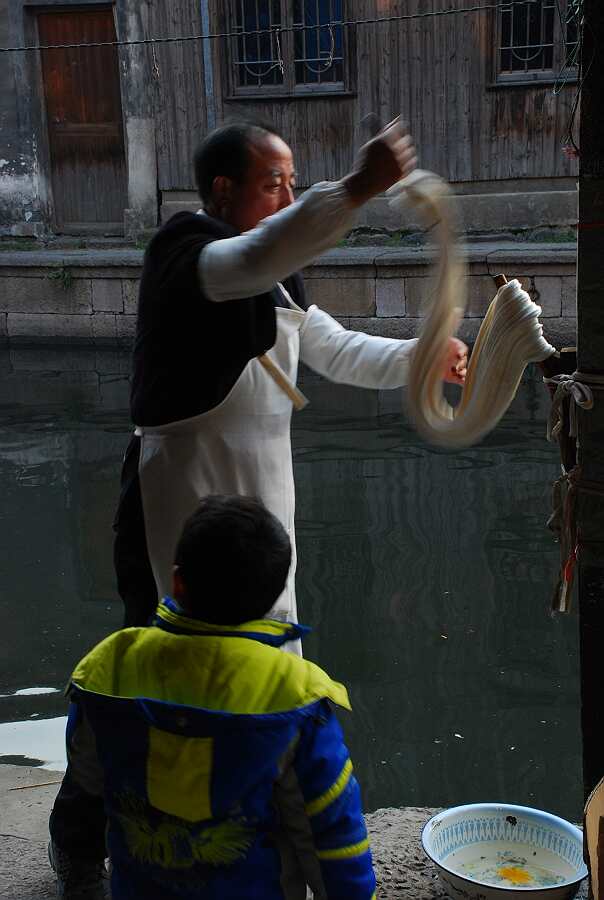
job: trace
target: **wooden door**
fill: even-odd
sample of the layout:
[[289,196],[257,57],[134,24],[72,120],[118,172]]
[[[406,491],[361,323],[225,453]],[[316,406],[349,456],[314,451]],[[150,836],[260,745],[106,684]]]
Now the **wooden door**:
[[[45,50],[41,52],[50,152],[55,224],[57,231],[68,233],[101,232],[115,234],[123,233],[123,212],[126,205],[126,172],[117,48],[112,46]],[[116,40],[112,9],[96,8],[40,13],[38,17],[39,39],[45,45],[104,42]]]

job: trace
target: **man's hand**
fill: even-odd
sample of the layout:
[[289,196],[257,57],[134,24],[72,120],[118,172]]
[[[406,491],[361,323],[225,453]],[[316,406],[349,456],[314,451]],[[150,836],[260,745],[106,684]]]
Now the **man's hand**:
[[417,162],[412,137],[403,129],[399,117],[382,130],[359,150],[352,172],[341,180],[349,193],[354,205],[359,206],[381,193],[401,179],[407,176],[415,167]]
[[456,384],[464,384],[466,376],[468,361],[468,348],[462,341],[454,337],[450,337],[448,343],[445,358],[444,372],[443,377],[444,381]]

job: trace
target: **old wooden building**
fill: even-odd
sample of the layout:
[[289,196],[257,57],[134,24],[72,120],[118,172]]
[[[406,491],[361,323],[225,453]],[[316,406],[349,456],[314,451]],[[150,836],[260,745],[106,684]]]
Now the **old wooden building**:
[[[478,231],[574,222],[576,161],[562,151],[576,118],[578,37],[580,30],[580,0],[506,0],[480,3],[463,0],[161,0],[0,0],[0,47],[34,49],[0,51],[0,234],[132,234],[196,199],[191,160],[195,144],[215,125],[240,114],[272,121],[293,146],[301,186],[342,175],[351,164],[355,148],[368,136],[364,118],[372,111],[384,122],[401,112],[415,136],[422,166],[444,174],[465,198],[467,223]],[[389,226],[387,209],[378,202],[366,213],[366,224]]]

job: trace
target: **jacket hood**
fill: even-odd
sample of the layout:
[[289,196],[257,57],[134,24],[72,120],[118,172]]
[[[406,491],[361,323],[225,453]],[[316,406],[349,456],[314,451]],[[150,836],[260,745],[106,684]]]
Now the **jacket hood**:
[[110,635],[81,660],[72,675],[72,684],[80,690],[109,697],[128,699],[149,699],[229,714],[260,715],[291,712],[325,699],[349,710],[350,705],[346,689],[315,664],[279,649],[285,642],[298,638],[309,630],[297,624],[264,619],[233,626],[218,626],[181,614],[174,602],[167,598],[159,604],[153,626],[143,628],[127,628]]

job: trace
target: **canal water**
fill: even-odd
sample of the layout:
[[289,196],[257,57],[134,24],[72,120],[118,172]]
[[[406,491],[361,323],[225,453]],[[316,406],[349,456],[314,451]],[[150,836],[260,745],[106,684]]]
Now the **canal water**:
[[[341,716],[368,810],[395,805],[445,806],[467,802],[497,800],[537,806],[576,820],[581,809],[577,615],[552,617],[549,610],[559,554],[547,527],[550,485],[559,472],[557,450],[545,441],[545,420],[549,402],[536,371],[529,371],[506,418],[484,442],[469,450],[448,452],[424,445],[404,420],[401,392],[373,392],[332,385],[310,375],[303,380],[310,407],[295,416],[293,429],[299,551],[298,590],[301,621],[314,627],[304,652],[349,687],[354,712]],[[129,438],[127,354],[76,349],[63,351],[37,347],[6,350],[0,354],[0,469],[2,557],[0,688],[0,762],[61,766],[65,702],[60,692],[77,660],[98,640],[120,625],[121,609],[113,583],[111,523],[117,497],[121,456]]]

